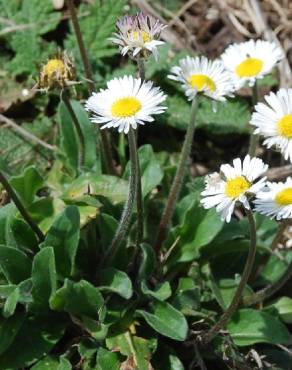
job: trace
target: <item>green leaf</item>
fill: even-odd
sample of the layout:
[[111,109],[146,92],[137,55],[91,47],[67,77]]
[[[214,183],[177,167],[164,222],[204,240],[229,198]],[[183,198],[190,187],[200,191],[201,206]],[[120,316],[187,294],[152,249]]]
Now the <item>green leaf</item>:
[[[201,99],[196,119],[197,123],[197,127],[209,131],[214,134],[248,133],[248,124],[250,120],[250,109],[248,104],[244,99],[240,98],[231,99],[224,102],[215,102],[207,99]],[[185,97],[175,95],[175,96],[168,96],[168,116],[166,119],[168,124],[182,130],[186,130],[189,123],[190,111],[190,104]]]
[[24,312],[18,312],[12,316],[6,319],[0,318],[0,355],[7,350],[13,341],[19,330],[24,320]]
[[117,353],[111,352],[103,348],[99,348],[97,353],[96,360],[96,370],[120,370],[120,364],[119,357]]
[[88,282],[82,279],[79,283],[75,283],[69,280],[65,280],[64,286],[57,290],[52,296],[50,300],[50,305],[51,309],[59,311],[63,310],[71,314],[76,315],[85,315],[94,319],[98,320],[99,316],[99,310],[103,307],[104,303],[103,298],[98,289]]
[[55,357],[51,356],[46,356],[46,357],[42,359],[30,369],[33,370],[71,370],[72,368],[71,364],[70,363],[66,358],[62,357],[60,357],[60,363]]
[[14,285],[10,285],[2,287],[5,288],[0,290],[0,296],[6,299],[2,312],[5,318],[11,317],[15,313],[16,309],[18,303],[26,304],[32,302],[31,295],[31,290],[32,286],[31,279],[28,279],[21,282],[18,286]]
[[169,355],[170,366],[170,370],[184,370],[184,367],[182,363],[179,358],[173,355]]
[[71,370],[72,368],[72,366],[70,362],[66,358],[62,356],[60,359],[60,363],[57,369],[58,370]]
[[151,296],[157,299],[157,300],[164,301],[170,297],[172,293],[170,284],[167,282],[162,283],[156,286],[154,290],[150,290],[147,285],[145,281],[142,281],[141,284],[141,290],[143,294]]
[[17,369],[29,366],[41,358],[47,355],[57,342],[62,337],[66,323],[66,321],[55,316],[41,316],[37,317],[32,317],[26,318],[10,346],[0,357],[0,368],[4,370]]
[[292,299],[289,297],[281,297],[266,307],[265,308],[269,314],[269,311],[275,309],[278,313],[280,317],[285,323],[290,324],[292,323]]
[[71,104],[80,125],[82,132],[84,136],[85,146],[84,161],[84,166],[89,169],[95,170],[95,173],[101,173],[101,165],[100,158],[97,157],[97,133],[96,129],[89,119],[88,114],[80,103],[76,101],[72,100]]
[[[80,27],[84,39],[84,43],[87,47],[89,53],[92,60],[95,61],[106,56],[110,56],[118,53],[118,47],[112,44],[108,39],[111,36],[115,29],[115,25],[117,18],[121,16],[123,12],[123,8],[126,3],[126,0],[107,0],[105,3],[100,0],[96,0],[92,5],[82,5],[79,9],[80,14],[90,14],[86,16],[80,17]],[[75,48],[75,57],[79,60],[80,56],[78,51],[74,32],[72,30],[72,34],[65,43],[66,49],[71,50]]]
[[52,225],[58,215],[64,210],[66,205],[62,200],[58,198],[47,197],[43,197],[34,202],[28,209],[29,212],[32,217],[38,224],[38,225],[45,235]]
[[12,218],[10,224],[11,232],[16,243],[18,248],[24,250],[32,252],[37,252],[38,250],[38,242],[37,238],[35,234],[30,227],[24,220],[17,218]]
[[59,364],[57,359],[51,356],[46,356],[46,357],[42,359],[36,364],[30,369],[32,370],[58,370]]
[[[231,279],[220,279],[218,285],[218,287],[220,291],[224,306],[223,305],[223,310],[226,310],[229,305],[231,302],[238,287],[239,281],[238,281]],[[251,288],[247,286],[244,289],[242,296],[243,297],[253,294],[253,292]]]
[[32,292],[33,302],[31,306],[32,309],[37,311],[48,310],[49,308],[49,300],[51,296],[55,293],[56,289],[57,281],[56,272],[54,251],[52,247],[44,247],[34,258],[32,268],[32,274],[31,276],[33,285]]
[[180,237],[178,245],[170,259],[170,263],[185,262],[191,261],[199,255],[200,248],[209,244],[221,230],[224,224],[215,209],[205,210],[196,198],[189,207],[181,224],[177,229],[175,234]]
[[80,176],[74,181],[67,185],[62,197],[65,201],[69,200],[73,201],[78,198],[89,192],[94,196],[101,196],[109,199],[113,204],[122,203],[127,199],[128,189],[128,182],[118,177],[114,176],[93,174],[91,173],[87,173]]
[[68,206],[56,219],[48,232],[44,242],[41,244],[41,248],[48,247],[46,246],[53,247],[55,255],[56,267],[57,273],[64,277],[69,277],[74,273],[75,259],[79,241],[80,227],[80,217],[78,209],[76,206]]
[[50,0],[24,0],[19,2],[20,7],[18,7],[18,12],[14,13],[10,19],[12,21],[16,24],[25,24],[29,26],[20,32],[14,32],[9,40],[11,46],[14,52],[14,57],[8,66],[10,71],[16,75],[23,74],[27,75],[36,72],[36,61],[39,61],[57,50],[55,43],[47,43],[40,37],[44,34],[56,28],[61,15],[61,12],[54,12],[53,5]]
[[188,330],[188,325],[186,320],[184,316],[177,310],[167,302],[163,302],[157,301],[152,305],[152,309],[153,313],[142,310],[135,311],[141,315],[152,328],[159,333],[165,336],[179,341],[183,341],[186,339]]
[[114,268],[108,268],[101,271],[100,276],[100,285],[98,289],[113,292],[118,294],[124,298],[127,299],[131,298],[132,294],[133,294],[132,283],[127,274]]
[[200,290],[195,284],[193,279],[188,277],[180,278],[178,284],[177,290],[171,303],[174,307],[186,315],[191,310],[197,310],[200,305]]
[[228,329],[236,345],[243,346],[251,345],[257,343],[283,344],[287,344],[291,342],[291,337],[286,327],[276,318],[264,312],[252,309],[241,309],[232,317],[227,326]]
[[147,279],[152,273],[154,271],[156,262],[156,257],[154,252],[153,247],[147,244],[144,243],[140,245],[140,246],[142,254],[142,259],[140,263],[138,276],[139,274],[139,280]]
[[10,317],[15,313],[16,307],[20,297],[20,294],[19,287],[16,287],[9,296],[8,296],[3,308],[3,316],[6,318]]
[[15,189],[18,195],[25,205],[28,206],[33,202],[37,192],[40,189],[44,186],[44,181],[40,174],[34,166],[28,166],[21,175],[17,176],[11,177],[10,182],[11,186]]
[[64,158],[65,164],[69,163],[68,164],[75,174],[78,172],[79,152],[78,138],[72,122],[72,119],[64,103],[61,101],[58,107],[59,120],[58,118],[60,137],[60,147],[64,154]]
[[15,216],[17,212],[17,210],[14,204],[10,203],[0,208],[0,245],[3,244],[14,246],[15,246],[14,241],[15,243],[13,235],[11,231],[11,223]]
[[[159,161],[156,159],[155,154],[153,150],[151,145],[147,144],[148,145],[141,146],[138,151],[139,160],[141,176],[142,188],[143,197],[145,197],[154,189],[159,185],[163,177],[163,172],[160,165]],[[125,172],[124,176],[128,179],[130,172],[130,167],[128,162]]]
[[113,238],[118,227],[118,222],[115,218],[110,215],[103,213],[101,213],[98,218],[98,226],[100,238],[100,242],[102,245],[103,251],[107,251],[106,250],[109,246]]
[[31,269],[32,264],[29,258],[22,252],[16,248],[8,247],[0,245],[0,267],[2,270],[4,275],[8,282],[13,284],[17,284],[26,279],[30,277]]
[[156,349],[156,340],[149,340],[133,335],[128,331],[127,332],[111,337],[107,337],[106,342],[108,348],[113,351],[119,351],[122,355],[127,356],[129,362],[133,363],[134,362],[139,370],[149,370],[149,360],[152,356],[152,352]]

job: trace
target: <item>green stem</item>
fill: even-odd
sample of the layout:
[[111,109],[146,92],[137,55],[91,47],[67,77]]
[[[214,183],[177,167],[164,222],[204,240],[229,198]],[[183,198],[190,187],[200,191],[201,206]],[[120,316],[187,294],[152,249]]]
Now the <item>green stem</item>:
[[139,76],[143,82],[145,79],[145,65],[143,59],[139,56],[138,55],[137,60],[136,58],[138,68]]
[[71,117],[74,126],[78,136],[80,145],[79,150],[80,150],[79,157],[79,167],[81,170],[84,164],[85,144],[85,139],[78,120],[76,115],[71,104],[69,96],[66,90],[64,88],[61,92],[61,98],[65,105]]
[[[138,163],[137,172],[138,179],[137,194],[136,202],[137,206],[137,225],[138,223],[137,229],[136,246],[139,247],[141,241],[143,240],[144,228],[143,222],[144,218],[143,197],[142,191],[141,174],[139,160],[139,156],[137,159]],[[143,82],[145,79],[145,65],[143,59],[139,57],[137,57],[137,64],[140,78]],[[137,130],[136,139],[137,147],[138,145],[138,127]]]
[[292,263],[291,261],[287,269],[280,279],[274,283],[251,295],[243,298],[242,303],[247,306],[256,304],[265,300],[272,296],[288,282],[292,276]]
[[80,53],[86,76],[90,91],[93,92],[95,88],[95,84],[93,76],[93,74],[90,62],[87,54],[82,35],[76,11],[74,4],[74,0],[67,0],[67,5],[70,12],[72,22],[77,41]]
[[[137,192],[136,196],[137,214],[137,232],[136,243],[137,249],[143,239],[144,229],[144,227],[143,223],[144,217],[143,197],[142,192],[141,173],[140,169],[139,158],[137,154]],[[137,135],[136,137],[136,143],[137,141]]]
[[170,222],[173,215],[175,205],[178,197],[180,193],[185,176],[188,160],[190,156],[192,143],[195,130],[195,119],[197,111],[198,105],[198,99],[194,98],[192,102],[190,120],[187,130],[181,154],[180,160],[170,191],[165,208],[162,215],[160,223],[157,237],[155,245],[156,253],[158,254],[160,250],[162,244],[165,239],[167,230]]
[[201,337],[201,340],[204,345],[209,343],[214,337],[218,335],[219,331],[224,327],[236,310],[240,301],[245,287],[248,281],[250,274],[252,270],[255,258],[256,252],[256,226],[252,211],[246,210],[247,217],[249,222],[250,232],[250,246],[248,255],[241,279],[233,298],[228,308],[223,314],[219,320],[206,334]]
[[4,174],[0,171],[0,181],[14,203],[17,208],[24,219],[26,221],[33,231],[37,236],[40,241],[43,241],[45,237],[44,235],[38,226],[31,217],[13,189],[6,178]]
[[[95,89],[95,84],[92,69],[84,43],[76,11],[74,4],[74,0],[67,0],[67,5],[70,12],[71,18],[79,49],[87,80],[91,94]],[[107,132],[99,129],[99,126],[98,129],[101,140],[100,145],[104,160],[104,162],[107,173],[117,175],[117,171],[114,164],[111,146],[110,144],[109,137]]]
[[136,143],[136,139],[134,130],[131,127],[128,136],[129,143],[130,157],[131,168],[129,189],[128,198],[124,207],[120,222],[114,238],[101,263],[102,265],[109,264],[110,262],[115,256],[121,243],[123,240],[129,229],[132,214],[136,198],[138,181],[138,159]]
[[126,134],[122,133],[119,135],[118,152],[119,156],[119,160],[121,167],[121,172],[122,174],[126,165],[126,150],[125,135]]
[[[252,157],[254,157],[256,153],[259,141],[259,135],[254,135],[252,132],[250,135],[250,140],[248,154]],[[252,93],[252,100],[253,108],[254,108],[258,101],[259,93],[258,88],[258,84],[256,79],[254,86],[253,84]]]

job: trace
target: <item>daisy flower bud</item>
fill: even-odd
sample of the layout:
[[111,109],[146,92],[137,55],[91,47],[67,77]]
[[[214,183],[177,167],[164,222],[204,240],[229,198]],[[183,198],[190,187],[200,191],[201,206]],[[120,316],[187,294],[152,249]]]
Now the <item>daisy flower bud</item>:
[[130,128],[136,129],[140,125],[144,125],[145,123],[154,121],[153,115],[163,113],[167,107],[160,105],[167,98],[159,88],[154,87],[151,81],[144,82],[140,79],[136,79],[131,76],[125,76],[121,78],[115,78],[107,83],[107,89],[102,89],[97,93],[93,93],[91,97],[87,100],[85,106],[86,110],[92,113],[91,121],[94,123],[104,124],[100,129],[115,127],[120,132],[128,133]]
[[236,203],[241,203],[246,209],[250,209],[250,205],[248,199],[249,196],[255,194],[264,187],[266,178],[262,177],[258,182],[254,182],[265,173],[268,167],[260,158],[251,158],[248,154],[242,162],[240,158],[233,159],[233,166],[226,164],[220,166],[220,175],[215,173],[206,177],[206,185],[205,189],[202,193],[203,198],[201,202],[204,208],[209,209],[213,207],[221,214],[221,219],[230,222]]
[[181,83],[187,97],[191,100],[199,93],[203,94],[215,100],[222,101],[226,100],[225,96],[232,96],[232,93],[235,89],[231,74],[226,70],[221,62],[217,60],[215,61],[210,61],[205,56],[192,58],[194,57],[187,56],[186,58],[181,59],[178,66],[172,67],[171,74],[167,77]]
[[266,187],[261,191],[256,194],[255,205],[255,210],[262,214],[278,220],[289,218],[292,218],[292,178],[288,176],[286,182],[281,182],[277,183],[273,182],[267,182]]
[[167,26],[162,24],[158,19],[141,12],[134,16],[127,15],[120,19],[118,21],[116,25],[118,32],[114,34],[114,37],[110,38],[111,41],[119,45],[121,53],[123,56],[127,54],[134,58],[139,54],[146,58],[151,52],[157,61],[158,55],[157,47],[165,43],[159,40],[161,32]]
[[274,146],[279,149],[286,160],[289,159],[292,163],[292,89],[280,89],[276,94],[272,92],[264,98],[267,104],[263,103],[258,103],[255,107],[255,111],[252,116],[250,124],[257,127],[253,134],[259,134],[265,137],[264,144],[269,148]]
[[277,63],[283,59],[283,51],[275,43],[261,40],[249,40],[249,41],[237,44],[233,44],[228,47],[222,55],[221,58],[226,69],[232,72],[237,83],[237,88],[242,87],[247,81],[251,87],[253,86],[256,80],[271,72],[271,70],[275,67]]
[[38,89],[48,91],[49,89],[58,88],[63,88],[74,83],[73,81],[75,77],[75,70],[73,62],[65,52],[56,56],[48,60],[46,64],[41,68],[38,84]]

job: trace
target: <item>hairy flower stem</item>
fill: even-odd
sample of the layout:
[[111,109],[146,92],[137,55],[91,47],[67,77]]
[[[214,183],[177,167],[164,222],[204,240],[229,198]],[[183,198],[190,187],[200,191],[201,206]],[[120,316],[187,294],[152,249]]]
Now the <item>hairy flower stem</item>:
[[45,237],[44,235],[38,226],[31,217],[24,206],[19,198],[6,178],[4,174],[0,171],[0,181],[17,208],[24,219],[26,221],[33,231],[37,236],[39,240],[39,241],[43,241]]
[[[89,87],[91,94],[95,88],[95,84],[92,70],[82,36],[78,19],[76,11],[74,4],[74,0],[67,0],[67,5],[70,12],[71,18],[79,49],[87,80]],[[101,140],[100,145],[103,156],[106,172],[110,174],[117,175],[117,171],[114,164],[111,147],[107,131],[103,131],[98,128]]]
[[78,136],[80,145],[79,150],[79,166],[80,170],[83,167],[84,163],[85,145],[85,141],[83,133],[80,126],[79,122],[71,104],[70,99],[68,93],[64,88],[61,92],[61,98],[65,105],[71,117],[74,126]]
[[131,127],[128,136],[130,156],[130,161],[131,167],[129,189],[128,198],[124,207],[122,215],[115,236],[102,261],[100,265],[105,265],[110,263],[115,256],[117,252],[121,242],[122,242],[129,229],[130,225],[131,218],[134,207],[137,192],[138,176],[138,157],[136,143],[135,131]]
[[256,304],[265,300],[271,297],[272,296],[280,289],[291,279],[292,275],[292,263],[291,261],[287,269],[280,279],[274,283],[269,285],[261,290],[249,296],[243,298],[242,301],[243,305],[247,306]]
[[180,193],[185,176],[187,166],[190,155],[193,138],[195,130],[195,121],[198,105],[198,99],[194,98],[192,102],[190,120],[187,130],[184,142],[182,149],[180,160],[178,166],[170,191],[165,208],[162,215],[160,223],[157,237],[155,245],[155,249],[158,256],[162,244],[165,239],[168,227],[172,217],[177,199]]
[[[138,223],[137,231],[136,244],[137,248],[139,247],[140,243],[143,239],[144,230],[143,223],[144,218],[143,199],[142,191],[141,176],[140,166],[139,161],[139,157],[137,157],[138,164],[137,169],[137,194],[136,198],[137,212],[137,225]],[[143,82],[145,79],[145,65],[143,59],[139,57],[137,57],[137,64],[140,78]],[[138,147],[138,130],[137,128],[136,140],[136,144]]]
[[138,68],[139,76],[143,82],[145,79],[145,65],[143,59],[139,56],[138,55],[137,60],[136,58]]
[[[259,135],[254,135],[252,132],[250,135],[250,140],[248,154],[252,157],[254,157],[255,156],[259,141]],[[254,108],[258,101],[259,92],[258,90],[258,86],[257,79],[252,89],[252,100],[253,108]]]
[[249,222],[250,232],[250,244],[249,251],[245,266],[242,275],[241,280],[239,284],[232,300],[228,308],[223,314],[219,320],[206,334],[201,337],[202,344],[205,345],[209,343],[213,339],[217,336],[221,329],[223,329],[225,325],[234,313],[236,310],[241,300],[242,294],[247,283],[251,272],[253,267],[254,262],[256,253],[256,226],[253,214],[251,210],[246,210],[247,217]]

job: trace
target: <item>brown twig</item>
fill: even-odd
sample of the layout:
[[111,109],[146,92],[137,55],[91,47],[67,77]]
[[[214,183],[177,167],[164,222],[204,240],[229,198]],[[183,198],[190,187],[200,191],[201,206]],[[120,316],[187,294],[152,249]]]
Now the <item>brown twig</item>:
[[283,50],[284,58],[279,64],[280,78],[280,87],[290,87],[292,83],[292,73],[290,65],[282,46],[275,33],[268,25],[262,10],[261,3],[257,0],[249,0],[249,4],[251,9],[250,13],[254,15],[251,20],[255,29],[258,30],[259,34],[263,33],[264,37],[268,40],[276,43],[278,47],[279,47]]
[[0,115],[0,121],[6,123],[7,127],[10,127],[16,131],[22,136],[27,139],[34,142],[51,151],[57,151],[57,147],[49,144],[39,138],[26,130],[22,127],[18,125],[12,120],[1,114]]
[[269,181],[279,180],[284,179],[288,176],[292,174],[292,165],[286,165],[284,166],[283,166],[272,168],[267,171],[267,177]]

